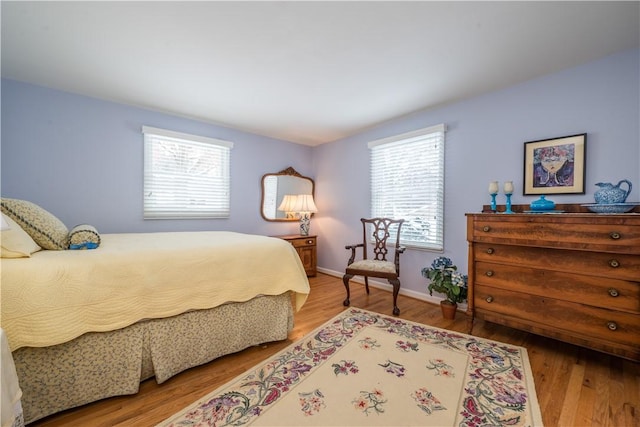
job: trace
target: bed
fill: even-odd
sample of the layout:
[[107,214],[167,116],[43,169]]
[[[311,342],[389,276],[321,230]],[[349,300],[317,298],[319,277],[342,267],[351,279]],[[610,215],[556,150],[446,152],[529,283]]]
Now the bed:
[[108,397],[136,393],[141,381],[153,377],[160,383],[184,370],[254,345],[286,339],[293,326],[293,312],[303,306],[309,291],[309,283],[301,262],[295,250],[288,242],[275,238],[231,232],[178,232],[174,233],[147,233],[103,234],[96,250],[41,250],[21,258],[1,258],[1,290],[2,328],[6,333],[20,382],[25,422],[29,423],[57,412]]

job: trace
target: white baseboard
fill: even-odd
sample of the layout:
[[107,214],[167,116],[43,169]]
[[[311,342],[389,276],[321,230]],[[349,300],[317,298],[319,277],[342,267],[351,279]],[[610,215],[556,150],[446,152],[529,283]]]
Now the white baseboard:
[[[409,289],[403,289],[401,286],[399,294],[403,295],[430,303],[439,305],[443,298],[432,296],[425,292],[420,292]],[[393,289],[392,285],[373,279],[369,279],[369,286],[392,293]],[[340,272],[324,268],[318,267],[317,271],[328,275],[340,278],[344,277],[344,272]],[[356,283],[364,285],[364,278],[360,276],[356,276],[350,280],[350,283]],[[467,307],[467,303],[459,303],[459,310],[466,311]],[[426,283],[425,288],[426,290]]]

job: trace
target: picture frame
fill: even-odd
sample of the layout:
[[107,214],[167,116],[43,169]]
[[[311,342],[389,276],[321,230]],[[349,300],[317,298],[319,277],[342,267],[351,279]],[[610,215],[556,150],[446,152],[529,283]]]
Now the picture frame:
[[523,195],[574,194],[585,194],[585,171],[587,133],[579,134],[549,139],[524,142],[524,178]]

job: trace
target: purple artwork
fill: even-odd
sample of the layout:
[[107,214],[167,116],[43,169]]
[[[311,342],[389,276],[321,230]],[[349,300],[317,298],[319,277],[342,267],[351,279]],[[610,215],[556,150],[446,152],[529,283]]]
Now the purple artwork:
[[534,175],[533,188],[548,187],[562,187],[574,185],[574,174],[575,144],[563,144],[565,145],[550,146],[533,149],[533,169]]

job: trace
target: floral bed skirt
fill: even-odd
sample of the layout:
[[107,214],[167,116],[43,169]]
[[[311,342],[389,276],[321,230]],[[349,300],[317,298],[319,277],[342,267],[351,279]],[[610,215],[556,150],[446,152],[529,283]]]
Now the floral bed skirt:
[[43,348],[21,348],[13,352],[17,373],[23,393],[22,402],[25,423],[29,423],[57,412],[109,397],[137,393],[141,381],[155,376],[158,383],[162,383],[174,375],[189,368],[206,363],[214,359],[258,344],[286,339],[293,326],[293,310],[289,292],[276,296],[261,296],[243,303],[230,303],[212,309],[193,311],[169,318],[145,320],[116,331],[85,334],[67,343]]

